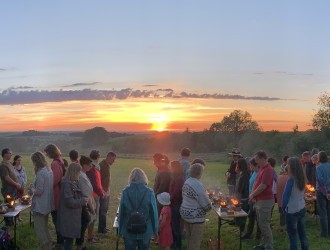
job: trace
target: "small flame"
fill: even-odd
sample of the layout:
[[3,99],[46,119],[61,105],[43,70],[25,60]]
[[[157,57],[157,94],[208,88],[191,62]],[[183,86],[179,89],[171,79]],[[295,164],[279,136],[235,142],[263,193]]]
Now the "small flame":
[[238,200],[234,199],[231,199],[231,201],[234,205],[238,205],[239,204]]
[[220,204],[222,207],[226,206],[227,205],[225,201],[221,201]]
[[11,197],[12,196],[8,195],[7,194],[6,199],[10,199]]
[[313,185],[307,184],[306,185],[306,189],[311,192],[315,192],[315,187],[311,186]]

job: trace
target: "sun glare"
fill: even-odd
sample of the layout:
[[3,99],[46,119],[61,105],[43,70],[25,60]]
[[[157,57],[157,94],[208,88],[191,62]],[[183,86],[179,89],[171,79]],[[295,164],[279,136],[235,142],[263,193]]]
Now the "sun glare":
[[150,120],[152,124],[151,130],[157,131],[160,132],[167,130],[167,125],[169,121],[169,119],[165,114],[161,113],[157,114],[154,114],[150,115]]

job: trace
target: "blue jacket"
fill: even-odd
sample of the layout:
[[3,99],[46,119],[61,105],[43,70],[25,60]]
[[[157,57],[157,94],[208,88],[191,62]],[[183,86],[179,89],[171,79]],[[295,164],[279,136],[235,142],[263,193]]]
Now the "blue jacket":
[[317,187],[317,191],[319,191],[323,193],[325,195],[330,192],[330,163],[321,163],[316,169],[316,175]]
[[[120,201],[118,218],[119,228],[119,235],[124,238],[131,239],[149,239],[158,232],[158,215],[156,201],[154,193],[152,189],[147,187],[145,183],[137,183],[133,182],[123,190]],[[133,211],[133,208],[128,198],[128,192],[131,199],[135,206],[138,206],[142,198],[145,191],[147,192],[145,196],[140,210],[147,216],[147,231],[143,234],[132,234],[127,231],[127,222],[130,215]]]

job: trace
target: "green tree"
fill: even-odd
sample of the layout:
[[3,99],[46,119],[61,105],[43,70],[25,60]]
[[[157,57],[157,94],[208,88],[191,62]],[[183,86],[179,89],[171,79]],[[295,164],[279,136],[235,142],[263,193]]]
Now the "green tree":
[[260,129],[258,124],[256,121],[252,120],[252,116],[246,111],[239,110],[235,110],[228,115],[229,116],[224,116],[224,117],[221,122],[211,124],[210,131],[228,132],[231,133],[231,132],[237,134],[242,132],[251,131],[259,131]]
[[84,148],[88,148],[88,147],[105,145],[108,141],[109,137],[109,135],[106,129],[102,127],[94,127],[94,128],[86,130],[83,135],[82,140],[82,145]]
[[319,110],[315,113],[312,120],[312,124],[315,129],[320,130],[326,130],[330,129],[330,94],[326,92],[325,92],[321,94],[318,99]]

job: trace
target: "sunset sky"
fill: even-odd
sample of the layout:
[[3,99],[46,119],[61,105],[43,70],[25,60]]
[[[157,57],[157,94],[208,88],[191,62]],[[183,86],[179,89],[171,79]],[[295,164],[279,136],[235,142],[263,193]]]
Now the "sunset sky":
[[330,21],[330,1],[322,1],[170,1],[145,0],[133,1],[32,1],[1,1],[0,6],[0,115],[0,131],[47,130],[83,130],[101,125],[110,131],[173,130],[202,130],[219,121],[235,109],[247,110],[264,130],[290,131],[297,124],[300,130],[310,129],[312,116],[317,109],[317,98],[324,91],[330,92],[330,35],[328,28]]

